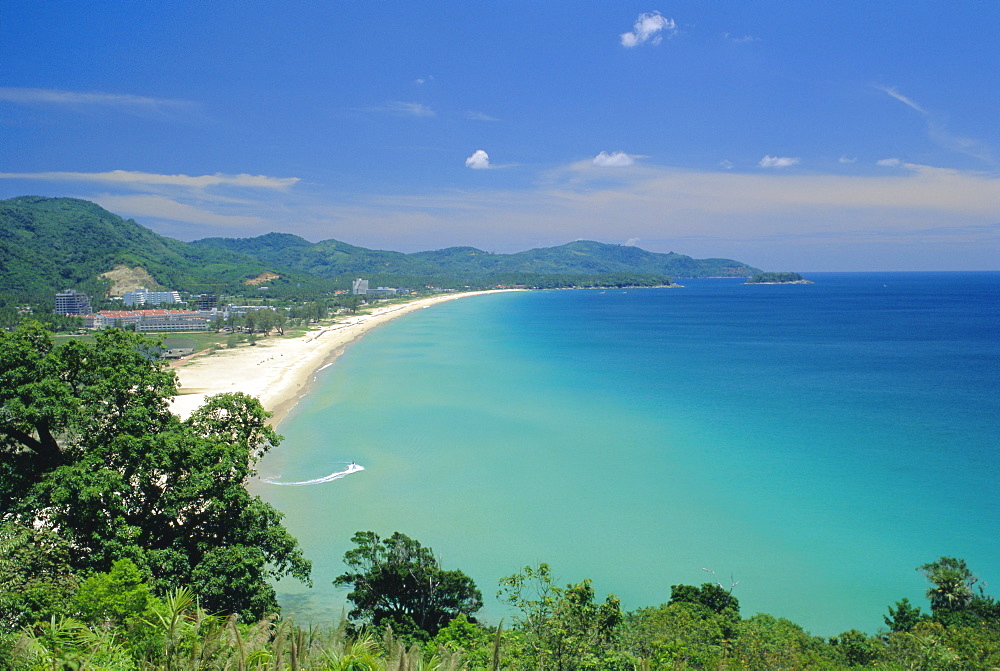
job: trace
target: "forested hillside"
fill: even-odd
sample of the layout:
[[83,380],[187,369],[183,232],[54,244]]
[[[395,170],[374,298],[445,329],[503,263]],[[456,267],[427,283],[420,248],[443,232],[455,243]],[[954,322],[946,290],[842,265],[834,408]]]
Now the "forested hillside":
[[102,294],[110,284],[98,276],[120,265],[143,267],[162,285],[175,289],[196,290],[210,284],[240,282],[245,278],[267,270],[266,266],[252,258],[229,251],[194,247],[186,243],[161,236],[131,220],[126,220],[88,201],[66,198],[19,197],[0,201],[0,293],[10,300],[28,301],[40,295],[49,296],[56,291],[70,287],[94,295]]
[[335,240],[313,243],[292,234],[274,233],[247,239],[211,238],[187,243],[161,236],[130,219],[124,219],[92,203],[76,199],[26,196],[0,201],[0,297],[9,303],[38,302],[69,287],[99,298],[107,293],[110,283],[100,275],[120,266],[143,268],[160,286],[196,294],[221,288],[230,293],[259,291],[246,288],[242,282],[266,272],[276,276],[269,289],[279,297],[293,293],[301,295],[321,293],[344,287],[355,277],[369,278],[373,285],[403,286],[484,287],[499,284],[521,284],[532,287],[666,284],[672,277],[749,276],[757,270],[727,258],[698,260],[679,254],[657,254],[634,247],[586,241],[510,254],[495,254],[469,247],[410,253],[366,249]]
[[471,280],[504,275],[572,276],[622,274],[668,277],[746,277],[760,271],[745,264],[729,259],[696,259],[672,252],[667,254],[649,252],[634,246],[614,245],[590,241],[577,241],[556,247],[535,249],[511,254],[495,254],[471,247],[456,247],[408,254],[365,249],[334,240],[328,240],[313,244],[297,236],[274,233],[249,239],[210,238],[190,243],[195,247],[230,250],[251,255],[260,260],[325,277],[347,274],[402,275]]

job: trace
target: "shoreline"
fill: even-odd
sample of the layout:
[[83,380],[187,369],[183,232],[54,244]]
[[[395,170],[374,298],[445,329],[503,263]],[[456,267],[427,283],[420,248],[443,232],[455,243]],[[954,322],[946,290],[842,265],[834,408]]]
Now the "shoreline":
[[258,398],[265,409],[272,413],[269,423],[276,427],[313,384],[315,373],[335,361],[348,345],[380,325],[411,312],[445,302],[462,298],[517,290],[500,289],[440,295],[383,307],[376,307],[368,314],[354,315],[294,338],[273,337],[260,341],[254,346],[245,346],[235,349],[220,349],[209,355],[193,355],[175,368],[179,393],[170,400],[170,410],[185,419],[210,396],[221,393],[242,392]]

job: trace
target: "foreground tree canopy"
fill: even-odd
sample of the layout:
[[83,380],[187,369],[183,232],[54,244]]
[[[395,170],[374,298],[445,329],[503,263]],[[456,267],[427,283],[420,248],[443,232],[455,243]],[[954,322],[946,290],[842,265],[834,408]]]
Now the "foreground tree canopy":
[[44,530],[57,535],[68,567],[75,572],[108,571],[117,559],[130,558],[159,592],[189,584],[210,612],[234,612],[256,619],[278,607],[268,579],[291,576],[308,582],[310,569],[296,542],[281,525],[281,514],[244,488],[258,458],[280,439],[266,423],[268,415],[256,400],[241,393],[215,396],[183,422],[169,411],[167,400],[177,392],[175,376],[158,361],[156,343],[132,332],[115,329],[95,333],[94,343],[71,341],[57,348],[41,326],[28,324],[14,333],[0,332],[0,516],[10,543],[25,543],[25,530]]
[[431,549],[398,532],[383,540],[373,531],[359,531],[351,538],[356,547],[345,554],[344,561],[349,570],[334,580],[334,585],[353,588],[347,596],[355,605],[349,616],[377,625],[391,624],[394,630],[418,638],[432,637],[460,613],[470,617],[482,607],[482,594],[471,579],[460,570],[444,570]]

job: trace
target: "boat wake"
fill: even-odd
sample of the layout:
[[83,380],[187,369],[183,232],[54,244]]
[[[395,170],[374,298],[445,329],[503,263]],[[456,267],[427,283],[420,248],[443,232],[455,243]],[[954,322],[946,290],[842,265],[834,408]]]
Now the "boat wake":
[[340,471],[318,478],[304,481],[292,482],[282,482],[271,479],[262,479],[262,481],[269,484],[285,486],[304,486],[325,483],[342,478],[350,474],[365,470],[364,467],[352,462],[345,470]]

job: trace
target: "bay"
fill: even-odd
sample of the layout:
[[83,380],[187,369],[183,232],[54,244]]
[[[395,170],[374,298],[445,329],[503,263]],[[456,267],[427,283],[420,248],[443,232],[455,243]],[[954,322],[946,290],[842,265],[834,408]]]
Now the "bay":
[[997,430],[1000,411],[1000,273],[855,273],[811,275],[816,284],[749,286],[737,280],[685,280],[685,288],[505,293],[468,298],[409,314],[369,334],[318,375],[314,387],[278,427],[287,439],[260,464],[262,478],[292,482],[321,478],[355,461],[366,469],[329,482],[293,488],[256,482],[254,490],[286,514],[286,524],[314,562],[314,588],[282,582],[277,586],[286,611],[300,620],[335,621],[345,604],[345,592],[331,587],[354,531],[402,532],[434,548],[446,568],[460,568],[473,577],[487,598],[486,620],[510,615],[493,597],[498,580],[529,564],[548,562],[563,584],[591,578],[598,594],[615,593],[629,609],[667,602],[671,584],[719,581],[740,599],[744,616],[765,611],[827,636],[852,628],[875,632],[887,607],[904,596],[922,604],[926,583],[914,567],[946,555],[961,557],[982,577],[1000,580]]

